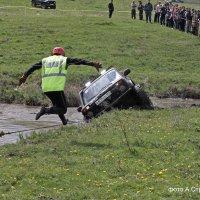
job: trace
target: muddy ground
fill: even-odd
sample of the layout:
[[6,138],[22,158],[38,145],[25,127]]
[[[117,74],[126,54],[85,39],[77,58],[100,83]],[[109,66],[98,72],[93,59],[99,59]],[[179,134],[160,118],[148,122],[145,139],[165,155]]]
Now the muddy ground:
[[[23,137],[25,137],[29,135],[34,131],[36,132],[41,131],[45,131],[51,128],[57,128],[61,126],[62,124],[58,116],[56,115],[46,115],[42,117],[37,121],[36,122],[35,117],[36,113],[40,110],[40,107],[36,107],[20,105],[6,104],[0,104],[0,145],[2,145],[12,143],[16,143],[19,139],[19,134],[23,135]],[[83,120],[83,118],[81,114],[76,111],[76,108],[68,108],[68,111],[66,117],[70,120],[69,124],[80,124]]]
[[[36,113],[40,110],[40,107],[34,107],[21,105],[5,104],[0,104],[0,145],[15,143],[20,139],[19,134],[23,135],[23,137],[27,137],[29,135],[34,131],[36,132],[41,131],[45,131],[53,128],[57,128],[61,126],[60,119],[55,115],[47,115],[41,118],[37,121],[35,121],[35,117]],[[188,108],[194,106],[200,106],[200,99],[195,100],[193,99],[187,99],[169,98],[165,99],[151,98],[153,105],[157,108],[165,108],[184,107]],[[81,114],[77,112],[77,108],[68,108],[68,112],[67,112],[66,116],[69,120],[69,124],[79,124],[83,123],[83,118]]]

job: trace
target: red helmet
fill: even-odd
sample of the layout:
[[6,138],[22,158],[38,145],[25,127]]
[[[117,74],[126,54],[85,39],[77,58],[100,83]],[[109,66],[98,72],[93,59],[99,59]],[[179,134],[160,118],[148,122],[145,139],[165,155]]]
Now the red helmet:
[[60,55],[65,56],[65,52],[63,48],[59,47],[55,47],[52,52],[52,55]]

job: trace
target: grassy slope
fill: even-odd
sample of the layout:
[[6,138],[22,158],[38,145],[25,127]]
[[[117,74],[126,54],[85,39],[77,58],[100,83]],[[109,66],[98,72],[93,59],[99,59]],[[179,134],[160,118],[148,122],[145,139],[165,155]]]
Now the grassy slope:
[[[79,127],[71,127],[60,129],[48,134],[34,135],[29,139],[23,141],[18,145],[5,146],[0,148],[0,166],[1,170],[0,195],[3,199],[75,199],[178,199],[199,199],[199,191],[192,192],[191,189],[200,187],[199,175],[199,144],[199,130],[200,132],[199,111],[198,107],[189,110],[183,109],[150,111],[116,111],[105,115],[89,124]],[[175,192],[169,192],[169,188],[182,188],[186,190],[187,186],[190,191],[186,192],[177,191]],[[126,134],[131,152],[129,149],[123,133]]]
[[[200,129],[199,108],[188,109],[182,109],[147,111],[117,111],[106,114],[91,123],[84,126],[63,128],[50,133],[33,134],[30,139],[22,140],[20,144],[0,147],[0,199],[57,199],[142,199],[199,199],[199,191],[175,192],[169,192],[169,187],[188,189],[200,188],[199,171],[199,133]],[[17,78],[27,67],[44,56],[48,55],[49,50],[55,46],[60,45],[65,47],[70,56],[78,56],[101,61],[106,66],[113,64],[118,66],[122,69],[126,66],[132,66],[133,71],[132,77],[139,82],[144,82],[147,90],[152,93],[156,93],[174,86],[185,87],[189,85],[193,88],[199,88],[199,73],[198,58],[200,42],[198,38],[155,25],[150,25],[137,21],[132,22],[126,14],[118,14],[111,20],[107,20],[107,13],[63,13],[55,11],[31,10],[15,10],[12,14],[8,8],[0,11],[1,35],[0,63],[1,87],[5,87],[1,95],[7,95],[11,101],[18,97],[22,102],[26,99],[37,97],[37,90],[32,87],[38,83],[38,72],[28,82],[29,86],[25,86],[19,93],[14,94],[11,89],[16,84]],[[87,68],[83,69],[70,70],[69,81],[90,78],[88,77],[96,73]],[[58,6],[75,5],[81,8],[103,8],[98,1],[89,1],[95,3],[87,5],[77,4],[81,1],[64,1],[58,1]],[[29,1],[9,0],[10,4],[29,5]],[[130,147],[130,152],[123,133],[126,133]],[[24,90],[30,91],[25,95]],[[0,1],[0,5],[6,1]]]
[[[24,8],[1,8],[0,19],[2,33],[0,37],[1,44],[0,55],[0,70],[1,86],[0,101],[15,102],[24,102],[28,104],[40,104],[44,101],[40,92],[39,87],[40,81],[39,72],[34,74],[20,92],[16,93],[13,89],[16,85],[21,74],[32,64],[44,57],[49,55],[51,50],[55,46],[63,46],[70,57],[80,57],[92,60],[101,61],[105,67],[112,65],[116,66],[121,69],[129,67],[133,70],[131,76],[137,83],[141,83],[150,94],[155,95],[165,94],[168,96],[176,96],[188,89],[193,91],[198,95],[200,86],[199,83],[199,60],[200,42],[199,38],[160,26],[156,24],[147,24],[138,20],[132,21],[129,13],[116,12],[111,20],[107,18],[107,12],[100,12],[107,9],[107,1],[103,4],[98,1],[57,1],[58,9],[89,9],[100,10],[97,12],[74,12],[70,11],[66,12],[57,10],[48,10]],[[68,78],[68,90],[74,90],[72,83],[76,86],[76,92],[77,94],[80,86],[93,75],[97,75],[97,72],[89,67],[77,68],[79,67],[71,67]],[[9,3],[1,0],[0,5],[14,5],[29,6],[30,1],[10,1]],[[128,1],[116,1],[116,10],[129,10],[129,5]]]

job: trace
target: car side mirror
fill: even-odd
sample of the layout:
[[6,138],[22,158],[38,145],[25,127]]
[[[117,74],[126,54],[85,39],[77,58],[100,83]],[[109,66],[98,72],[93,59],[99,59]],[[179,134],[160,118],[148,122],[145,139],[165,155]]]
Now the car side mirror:
[[82,108],[82,106],[79,106],[77,109],[78,112],[81,112]]
[[128,76],[126,75],[130,74],[131,70],[130,69],[126,69],[124,72],[124,76]]

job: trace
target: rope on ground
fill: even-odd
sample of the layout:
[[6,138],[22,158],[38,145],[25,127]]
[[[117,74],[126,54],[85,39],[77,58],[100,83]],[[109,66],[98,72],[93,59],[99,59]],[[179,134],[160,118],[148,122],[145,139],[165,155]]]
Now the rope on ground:
[[[58,124],[56,125],[47,126],[36,128],[26,129],[18,131],[6,132],[6,133],[2,131],[0,133],[0,137],[4,137],[3,136],[12,134],[17,133],[21,133],[29,131],[33,131],[42,129],[46,129],[54,127],[59,127],[63,126]],[[84,123],[84,121],[82,120],[70,120],[69,119],[68,124],[77,124]]]

